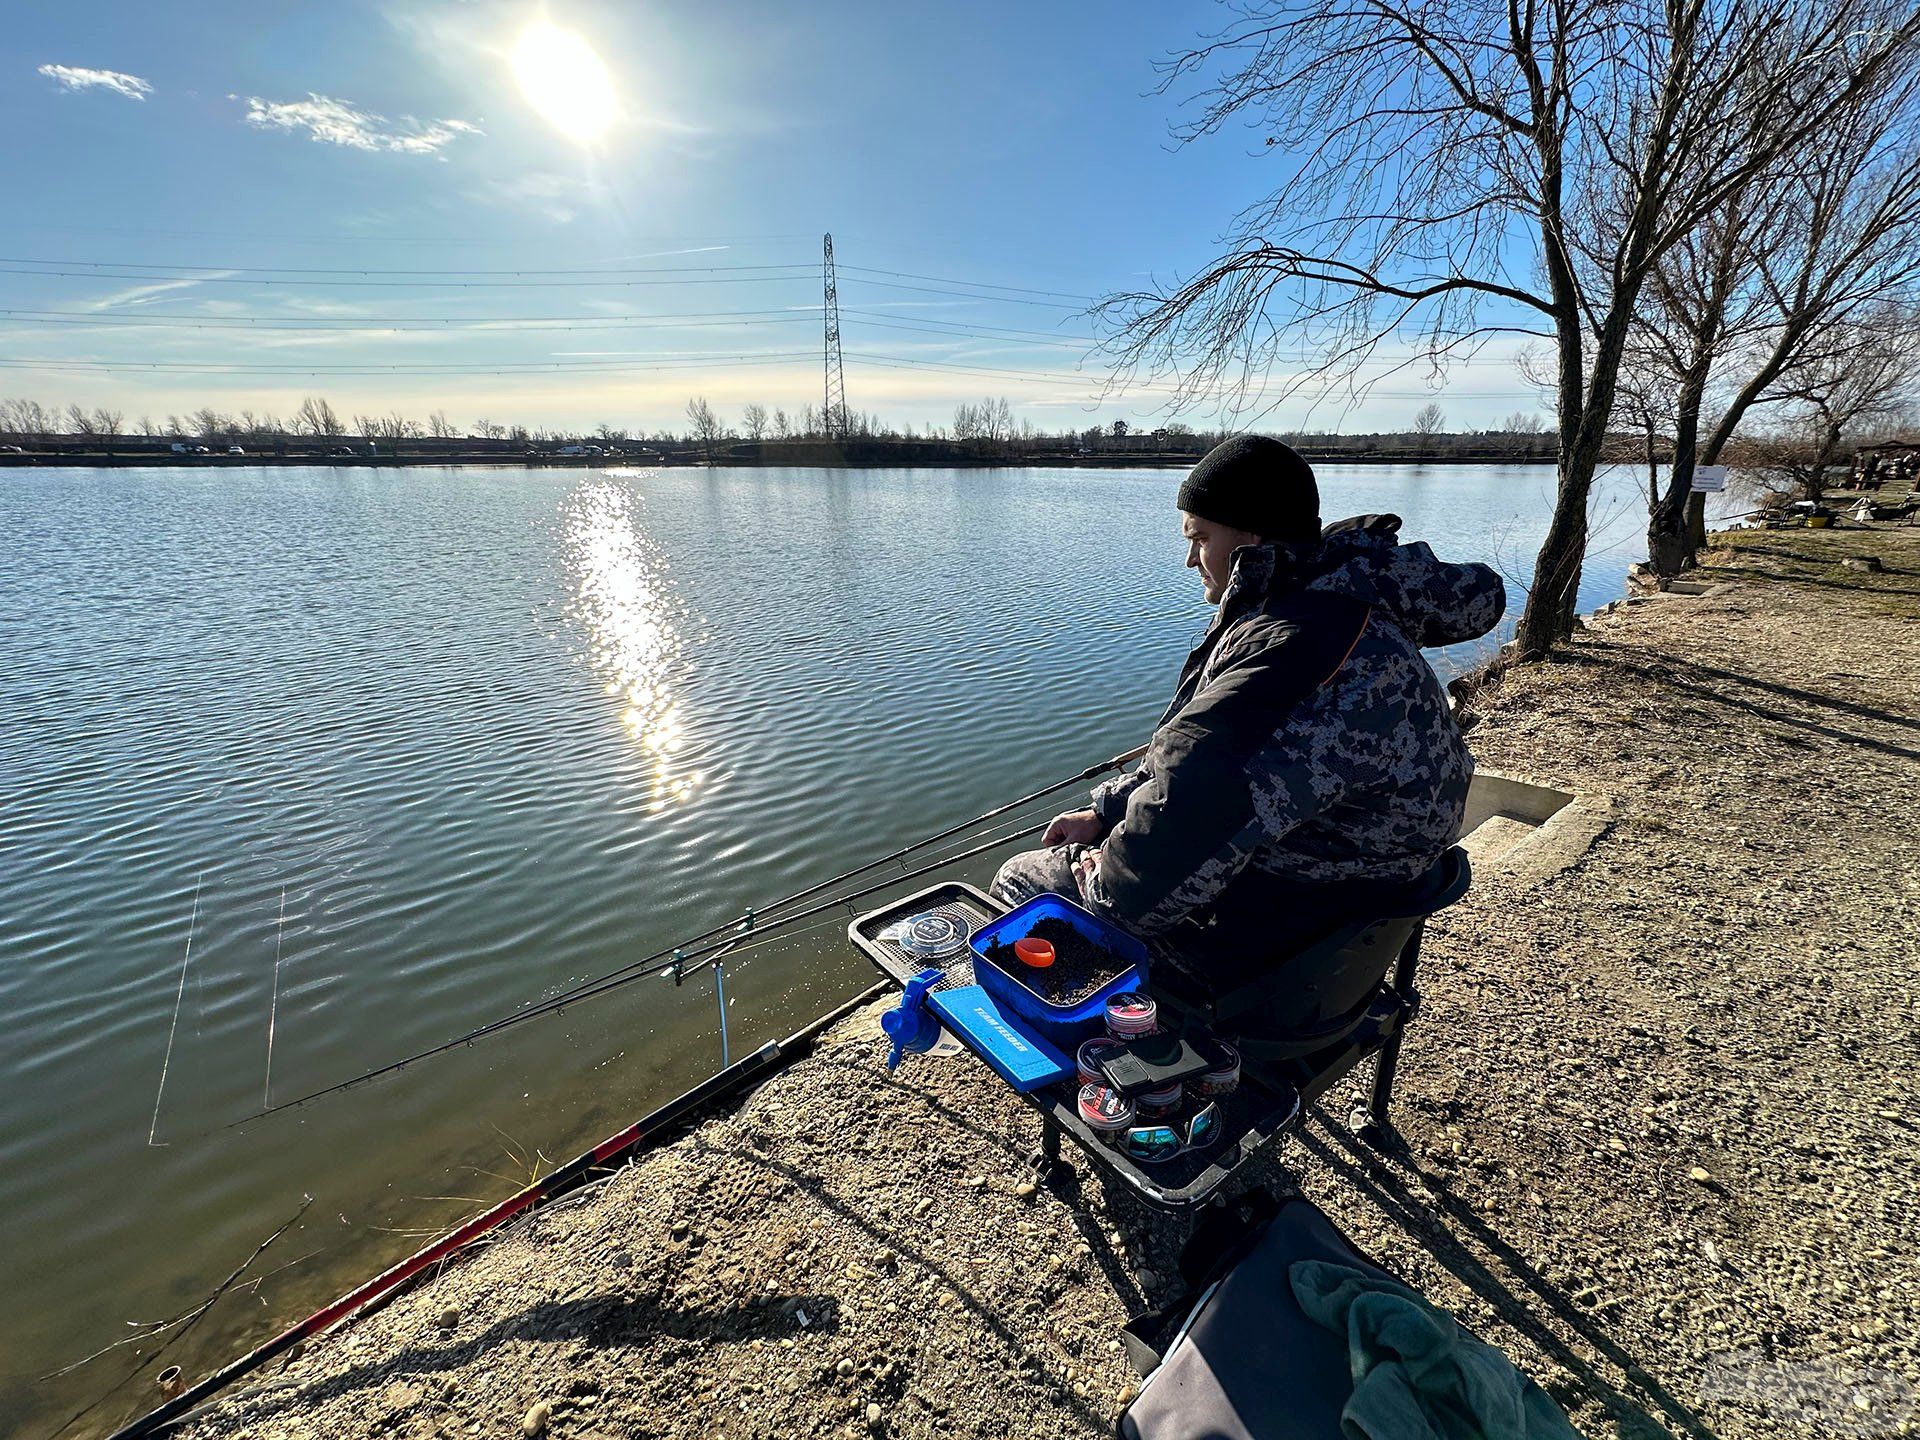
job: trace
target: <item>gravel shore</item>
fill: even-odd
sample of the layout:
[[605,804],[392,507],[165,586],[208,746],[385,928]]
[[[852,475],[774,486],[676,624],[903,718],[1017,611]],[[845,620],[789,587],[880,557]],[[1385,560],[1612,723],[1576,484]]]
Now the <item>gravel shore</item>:
[[[1907,1101],[1920,1082],[1920,1003],[1912,988],[1920,931],[1920,531],[1847,529],[1724,536],[1702,577],[1726,588],[1635,601],[1599,617],[1560,660],[1514,670],[1478,696],[1471,739],[1482,765],[1612,801],[1605,828],[1562,869],[1486,866],[1468,900],[1433,923],[1422,973],[1426,1008],[1402,1059],[1395,1144],[1377,1154],[1348,1133],[1343,1093],[1275,1155],[1262,1180],[1309,1194],[1366,1250],[1515,1358],[1595,1437],[1920,1434],[1920,1128]],[[1114,1337],[1126,1315],[1166,1295],[1176,1231],[1076,1163],[1064,1182],[1035,1191],[1020,1169],[1038,1125],[966,1058],[919,1060],[886,1077],[874,1006],[828,1033],[812,1056],[660,1152],[545,1211],[201,1417],[196,1437],[637,1436],[1104,1436],[1136,1382]],[[1869,553],[1885,574],[1840,563]]]

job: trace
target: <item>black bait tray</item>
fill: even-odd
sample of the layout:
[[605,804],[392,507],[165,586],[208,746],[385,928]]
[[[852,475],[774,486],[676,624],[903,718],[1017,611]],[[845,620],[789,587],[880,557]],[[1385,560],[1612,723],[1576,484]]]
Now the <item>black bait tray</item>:
[[[911,894],[880,909],[859,916],[848,925],[848,940],[893,982],[901,986],[929,966],[943,970],[946,977],[939,990],[974,984],[973,955],[968,943],[972,933],[1004,915],[1008,908],[976,887],[960,882],[948,882]],[[917,933],[904,932],[906,923],[923,918],[930,922]]]
[[[1221,1138],[1215,1145],[1153,1165],[1139,1163],[1104,1143],[1078,1118],[1077,1082],[1066,1082],[1021,1096],[1048,1126],[1063,1134],[1152,1206],[1182,1212],[1203,1202],[1236,1171],[1300,1121],[1302,1099],[1290,1085],[1258,1076],[1247,1066],[1238,1089],[1221,1102]],[[974,984],[973,953],[967,941],[972,934],[1007,914],[1010,908],[970,884],[951,882],[925,889],[855,918],[846,929],[851,944],[898,987],[928,967],[944,970],[943,990]],[[900,928],[908,921],[928,920],[925,929],[909,933]]]
[[[1284,1082],[1270,1083],[1252,1077],[1243,1069],[1241,1083],[1233,1093],[1218,1100],[1221,1139],[1212,1146],[1185,1152],[1161,1163],[1141,1163],[1109,1145],[1079,1118],[1077,1085],[1061,1084],[1029,1095],[1048,1123],[1056,1126],[1094,1161],[1116,1174],[1144,1200],[1159,1209],[1181,1211],[1203,1202],[1239,1169],[1301,1120],[1301,1101],[1297,1092]],[[1195,1107],[1190,1100],[1181,1110],[1189,1116]]]

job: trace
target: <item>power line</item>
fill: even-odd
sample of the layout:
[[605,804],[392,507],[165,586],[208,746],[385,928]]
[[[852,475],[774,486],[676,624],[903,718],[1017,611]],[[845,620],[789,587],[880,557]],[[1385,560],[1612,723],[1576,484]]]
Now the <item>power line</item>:
[[961,290],[932,288],[928,286],[858,277],[860,284],[918,293],[984,300],[1008,304],[1017,304],[1082,312],[1086,306],[1046,300],[1022,298],[1012,296],[971,293]]
[[[166,264],[126,261],[85,261],[23,257],[0,257],[0,265],[58,266],[75,265],[96,269],[135,270],[154,272],[208,271],[231,275],[278,275],[294,277],[305,275],[498,277],[705,273],[740,270],[807,269],[803,262],[785,262],[768,264],[614,268],[588,267],[547,269],[536,268],[457,269],[453,268],[411,269],[364,267],[250,266],[219,264]],[[153,279],[195,279],[200,277],[175,273],[152,275]]]
[[816,357],[813,351],[786,352],[665,361],[642,365],[626,361],[476,362],[471,366],[360,363],[349,365],[300,364],[199,364],[183,362],[72,360],[0,360],[0,368],[50,371],[57,373],[115,374],[130,371],[178,374],[262,376],[404,376],[422,378],[441,376],[466,378],[527,374],[613,374],[649,371],[782,364]]
[[[511,242],[466,236],[416,236],[377,234],[321,235],[310,232],[253,232],[96,226],[83,227],[48,223],[19,224],[19,229],[84,236],[110,234],[143,239],[221,239],[241,242],[272,241],[318,245],[353,244],[444,245],[451,247],[501,245]],[[764,243],[774,241],[811,241],[811,235],[806,233],[728,235],[628,236],[627,244]]]
[[997,283],[954,279],[950,277],[934,276],[854,265],[843,265],[842,269],[859,275],[879,275],[969,287],[977,289],[1008,290],[1023,294],[1047,296],[1096,304],[1099,297],[1029,287],[1001,285]]
[[[156,281],[204,279],[267,275],[290,280],[309,275],[371,277],[572,277],[587,276],[607,278],[631,275],[682,274],[804,269],[804,262],[734,265],[629,268],[605,265],[562,268],[503,267],[483,269],[283,266],[251,266],[213,263],[173,264],[119,260],[93,261],[37,257],[0,257],[0,265],[46,267],[82,266],[84,276],[105,270],[153,272],[142,276],[112,275],[101,278],[150,278]],[[844,265],[839,268],[860,275],[915,280],[982,291],[1002,291],[1096,304],[1099,296],[854,265]],[[70,275],[63,267],[33,272],[5,272]],[[206,276],[178,272],[216,272]]]
[[468,317],[400,317],[389,319],[369,317],[237,317],[101,312],[40,311],[0,307],[0,315],[15,323],[97,329],[122,327],[200,329],[323,334],[392,331],[434,332],[467,329],[577,330],[663,328],[691,328],[695,325],[721,325],[739,321],[754,323],[813,322],[819,315],[818,305],[767,310],[675,312],[630,316]]
[[[1063,336],[1059,329],[1043,330],[988,324],[984,322],[944,321],[933,317],[916,315],[914,319],[929,325],[950,325],[969,330],[1057,339],[1072,339],[1081,337]],[[900,318],[896,311],[875,311],[843,307],[841,314],[889,320]]]
[[1014,335],[998,335],[959,329],[938,329],[925,325],[858,318],[855,323],[873,327],[930,334],[957,340],[968,339],[1004,344],[1017,344],[1045,348],[1058,348],[1084,353],[1093,347],[1094,341],[1043,340]]
[[[401,280],[270,277],[247,275],[168,275],[102,271],[0,269],[0,274],[93,279],[118,279],[157,284],[203,284],[323,286],[360,288],[451,289],[542,289],[782,282],[810,279],[810,273],[784,275],[716,274],[690,269],[686,273],[690,278],[654,279],[610,278],[586,280],[532,280],[510,281],[468,280]],[[677,274],[681,272],[661,270],[648,274]]]

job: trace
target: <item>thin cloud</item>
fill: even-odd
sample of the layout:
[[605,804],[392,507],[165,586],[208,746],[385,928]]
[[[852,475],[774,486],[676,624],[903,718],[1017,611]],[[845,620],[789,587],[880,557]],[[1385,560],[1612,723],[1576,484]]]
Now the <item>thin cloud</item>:
[[582,204],[589,198],[588,183],[551,172],[534,171],[508,178],[491,180],[468,194],[475,200],[514,209],[538,211],[557,224],[569,224],[580,216]]
[[161,296],[196,286],[207,280],[228,278],[236,272],[216,271],[202,276],[156,281],[142,284],[114,292],[90,302],[87,308],[96,312],[152,304]]
[[43,63],[36,72],[52,80],[63,90],[74,92],[96,88],[103,88],[135,101],[144,101],[153,91],[153,86],[142,78],[121,72]]
[[273,102],[257,97],[246,97],[245,123],[258,129],[306,132],[312,141],[364,151],[434,156],[457,138],[484,133],[477,124],[447,118],[424,123],[408,115],[392,120],[348,102],[310,92],[305,101]]

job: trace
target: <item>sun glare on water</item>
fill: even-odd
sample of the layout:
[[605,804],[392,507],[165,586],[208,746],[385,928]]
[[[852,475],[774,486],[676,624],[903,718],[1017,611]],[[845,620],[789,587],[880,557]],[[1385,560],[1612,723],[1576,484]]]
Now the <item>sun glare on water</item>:
[[588,143],[601,139],[618,116],[619,106],[611,74],[590,45],[579,34],[541,21],[527,28],[517,39],[512,54],[512,69],[525,97],[548,122],[575,142]]

